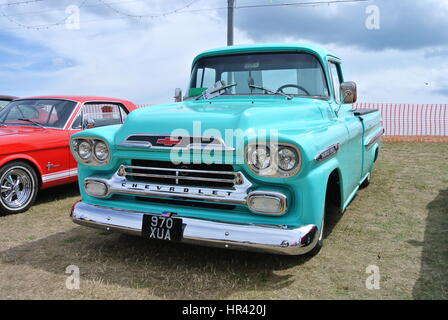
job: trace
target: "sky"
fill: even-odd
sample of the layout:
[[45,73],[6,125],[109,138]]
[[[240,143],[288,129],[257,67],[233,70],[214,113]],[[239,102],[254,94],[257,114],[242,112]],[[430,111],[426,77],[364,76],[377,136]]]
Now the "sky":
[[[0,0],[0,93],[23,97],[37,95],[67,94],[108,96],[127,99],[139,104],[153,104],[173,101],[174,90],[177,86],[186,91],[192,59],[202,51],[226,45],[226,0]],[[378,0],[347,2],[336,0],[330,4],[322,4],[322,0],[236,0],[235,21],[235,44],[279,42],[296,42],[316,44],[328,48],[342,59],[345,80],[355,81],[358,86],[358,102],[373,103],[448,103],[448,0]],[[299,6],[273,6],[281,3],[303,3]],[[310,2],[318,2],[313,5],[302,5]]]

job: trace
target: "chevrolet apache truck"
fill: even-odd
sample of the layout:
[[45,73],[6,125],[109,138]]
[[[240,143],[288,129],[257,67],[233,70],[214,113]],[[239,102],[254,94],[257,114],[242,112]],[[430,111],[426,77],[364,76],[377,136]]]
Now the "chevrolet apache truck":
[[189,87],[184,98],[180,89],[176,89],[175,102],[138,109],[130,114],[122,125],[91,129],[74,134],[71,138],[71,150],[78,163],[78,176],[82,199],[73,206],[70,217],[77,224],[154,239],[286,255],[316,254],[322,246],[328,214],[341,214],[360,188],[369,185],[373,165],[380,151],[380,138],[384,131],[378,111],[351,108],[357,97],[356,84],[344,80],[340,58],[328,51],[316,46],[293,44],[266,44],[262,45],[230,46],[201,53],[193,61]]

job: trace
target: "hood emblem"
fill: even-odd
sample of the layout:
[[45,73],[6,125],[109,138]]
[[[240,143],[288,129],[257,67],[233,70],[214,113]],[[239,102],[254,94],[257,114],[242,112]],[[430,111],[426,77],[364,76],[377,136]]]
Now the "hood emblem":
[[167,146],[171,146],[179,144],[182,141],[178,139],[172,139],[169,137],[167,137],[162,139],[157,139],[156,144],[161,144]]

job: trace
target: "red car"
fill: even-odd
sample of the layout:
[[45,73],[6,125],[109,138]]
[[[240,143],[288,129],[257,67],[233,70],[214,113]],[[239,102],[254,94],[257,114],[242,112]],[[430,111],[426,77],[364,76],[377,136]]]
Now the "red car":
[[70,135],[86,128],[117,124],[121,124],[129,112],[137,108],[132,102],[118,99],[99,97],[75,96],[44,96],[18,99],[10,103],[0,111],[0,214],[18,213],[26,211],[33,203],[40,189],[77,181],[77,163],[70,153],[69,142]]

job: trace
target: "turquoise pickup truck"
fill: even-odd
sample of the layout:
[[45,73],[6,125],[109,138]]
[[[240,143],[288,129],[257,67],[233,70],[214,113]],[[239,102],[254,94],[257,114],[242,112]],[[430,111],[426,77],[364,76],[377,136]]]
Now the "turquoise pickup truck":
[[287,255],[316,254],[322,246],[328,214],[339,215],[344,211],[359,189],[369,184],[373,165],[380,151],[380,138],[384,132],[379,111],[351,108],[357,97],[356,83],[344,81],[341,61],[336,55],[316,46],[293,44],[232,46],[203,52],[194,59],[188,91],[183,95],[180,89],[175,90],[175,102],[138,109],[129,114],[123,125],[89,129],[71,136],[71,150],[78,163],[78,175],[82,199],[73,206],[70,216],[75,223],[95,228],[126,233],[152,239]]

